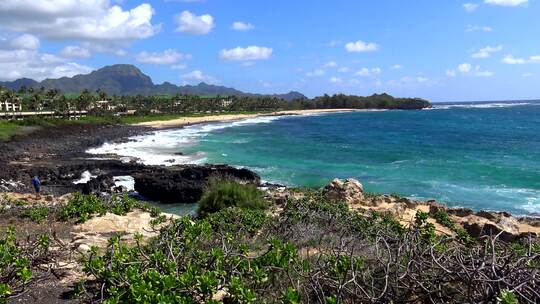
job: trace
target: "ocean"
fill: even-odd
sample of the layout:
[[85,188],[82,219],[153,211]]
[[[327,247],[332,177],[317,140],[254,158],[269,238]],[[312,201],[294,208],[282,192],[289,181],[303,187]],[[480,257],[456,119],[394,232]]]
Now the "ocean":
[[260,174],[263,180],[290,186],[321,187],[334,178],[354,177],[362,182],[366,191],[382,193],[395,193],[415,199],[435,199],[450,206],[468,207],[477,210],[504,210],[519,215],[540,214],[540,102],[524,102],[470,103],[453,103],[435,104],[433,109],[410,111],[374,111],[274,117],[262,117],[240,121],[191,126],[181,129],[156,131],[148,135],[134,137],[127,143],[109,144],[90,150],[91,153],[115,153],[125,157],[136,157],[146,164],[221,163],[250,168]]

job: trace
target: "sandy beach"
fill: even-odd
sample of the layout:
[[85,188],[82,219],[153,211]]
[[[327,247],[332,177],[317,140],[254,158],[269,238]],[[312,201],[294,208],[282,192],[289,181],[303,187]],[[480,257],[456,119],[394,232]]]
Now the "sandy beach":
[[362,111],[357,109],[318,109],[316,110],[294,110],[273,112],[269,113],[247,114],[235,114],[213,115],[194,117],[185,117],[169,120],[162,120],[145,122],[134,124],[134,125],[154,128],[159,129],[165,128],[180,127],[182,126],[196,124],[212,122],[232,121],[263,116],[299,115],[304,115],[320,113]]

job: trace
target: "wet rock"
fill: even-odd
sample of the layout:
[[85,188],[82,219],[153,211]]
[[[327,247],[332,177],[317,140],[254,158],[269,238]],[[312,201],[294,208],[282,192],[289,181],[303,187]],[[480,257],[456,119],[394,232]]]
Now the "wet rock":
[[133,175],[135,182],[135,190],[145,197],[151,200],[159,201],[163,203],[194,203],[200,200],[205,186],[209,178],[214,176],[224,178],[232,179],[244,183],[260,184],[260,177],[255,173],[246,169],[239,169],[225,165],[214,165],[196,166],[183,166],[164,169],[147,170]]
[[115,186],[114,182],[113,177],[112,175],[101,175],[97,177],[88,181],[86,184],[82,184],[81,188],[81,192],[84,194],[92,194],[105,192],[109,192]]
[[459,217],[465,217],[474,214],[474,212],[472,209],[464,208],[449,208],[447,211],[448,214],[453,215]]
[[325,186],[323,190],[323,194],[330,200],[338,202],[345,202],[349,204],[358,204],[362,203],[364,199],[363,190],[363,186],[358,180],[350,178],[345,180],[335,178],[329,185]]

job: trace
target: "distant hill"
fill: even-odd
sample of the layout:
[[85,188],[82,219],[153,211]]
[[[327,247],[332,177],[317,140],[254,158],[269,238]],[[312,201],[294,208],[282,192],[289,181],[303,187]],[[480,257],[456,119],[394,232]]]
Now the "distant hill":
[[235,89],[222,86],[213,85],[202,82],[197,85],[193,85],[177,86],[168,82],[161,84],[154,84],[151,78],[135,66],[126,64],[118,64],[101,68],[90,73],[56,79],[46,79],[40,82],[28,78],[24,78],[9,82],[0,82],[0,86],[7,87],[11,89],[17,90],[22,86],[37,88],[43,87],[46,89],[57,89],[65,93],[77,93],[85,89],[92,91],[100,89],[110,95],[163,95],[168,94],[173,95],[177,94],[204,95],[226,95],[249,96],[270,96],[280,98],[288,101],[296,99],[307,99],[303,94],[294,91],[284,94],[267,95],[246,93]]

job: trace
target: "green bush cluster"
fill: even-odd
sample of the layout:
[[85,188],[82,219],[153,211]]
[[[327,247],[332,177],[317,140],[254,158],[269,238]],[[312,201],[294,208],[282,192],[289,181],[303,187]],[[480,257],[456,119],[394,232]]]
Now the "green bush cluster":
[[229,207],[236,206],[241,208],[256,209],[265,209],[269,205],[263,199],[262,193],[255,185],[249,184],[241,184],[231,180],[215,178],[210,178],[199,204],[198,215],[200,217],[204,217],[210,214]]
[[531,295],[540,282],[535,272],[540,254],[529,247],[513,249],[507,244],[490,240],[465,246],[453,238],[436,235],[426,213],[419,212],[412,225],[405,227],[391,216],[374,213],[351,211],[346,204],[327,201],[320,193],[309,192],[302,198],[288,201],[278,216],[270,216],[262,210],[237,207],[226,207],[203,218],[182,217],[161,228],[158,236],[131,246],[114,236],[103,253],[94,248],[84,261],[84,271],[94,279],[81,285],[94,300],[104,300],[108,303],[324,303],[453,302],[496,302],[498,298],[512,304],[513,297],[521,302]]
[[25,210],[21,213],[21,217],[26,218],[28,218],[37,223],[41,223],[46,219],[48,218],[50,212],[49,208],[45,207],[32,207],[34,208],[29,208]]
[[75,193],[66,206],[63,207],[60,211],[60,219],[66,221],[70,219],[75,219],[80,222],[85,222],[93,216],[101,216],[109,212],[119,215],[124,215],[136,208],[150,212],[153,217],[157,217],[161,212],[158,207],[153,207],[127,196],[127,194],[120,196],[113,195],[110,199],[106,200],[93,195],[84,195],[80,193]]
[[17,233],[13,227],[9,227],[4,234],[0,238],[0,303],[6,303],[8,298],[17,294],[25,290],[30,281],[34,278],[32,268],[46,261],[47,256],[51,239],[46,235],[41,235],[35,241],[24,246],[17,243],[15,235]]

